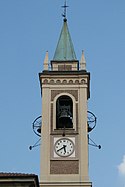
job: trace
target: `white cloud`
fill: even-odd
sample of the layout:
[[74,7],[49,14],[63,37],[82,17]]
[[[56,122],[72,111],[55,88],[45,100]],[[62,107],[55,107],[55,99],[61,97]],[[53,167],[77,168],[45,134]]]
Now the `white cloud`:
[[119,173],[123,176],[125,176],[125,156],[124,154],[122,162],[118,165],[118,169]]

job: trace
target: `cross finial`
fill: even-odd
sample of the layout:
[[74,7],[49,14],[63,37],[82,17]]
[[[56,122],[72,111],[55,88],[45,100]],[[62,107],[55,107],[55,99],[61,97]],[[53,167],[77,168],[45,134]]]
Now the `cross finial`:
[[68,7],[66,1],[66,0],[65,1],[64,6],[61,7],[64,8],[64,13],[61,15],[64,17],[64,21],[67,21],[66,16],[66,12]]

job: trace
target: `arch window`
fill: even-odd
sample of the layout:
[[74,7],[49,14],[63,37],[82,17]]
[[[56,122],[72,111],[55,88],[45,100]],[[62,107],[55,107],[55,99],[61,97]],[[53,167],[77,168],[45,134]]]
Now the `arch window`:
[[64,96],[61,96],[57,99],[56,104],[56,129],[67,128],[73,128],[73,103],[72,99],[68,96],[66,95],[62,95]]

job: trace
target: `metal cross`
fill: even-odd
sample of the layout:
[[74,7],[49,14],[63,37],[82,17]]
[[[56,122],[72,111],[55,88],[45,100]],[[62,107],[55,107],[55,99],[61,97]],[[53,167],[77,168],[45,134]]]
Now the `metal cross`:
[[64,8],[64,13],[61,15],[65,18],[63,19],[66,19],[66,11],[69,6],[67,6],[66,1],[66,0],[65,1],[64,7],[63,5],[62,8]]

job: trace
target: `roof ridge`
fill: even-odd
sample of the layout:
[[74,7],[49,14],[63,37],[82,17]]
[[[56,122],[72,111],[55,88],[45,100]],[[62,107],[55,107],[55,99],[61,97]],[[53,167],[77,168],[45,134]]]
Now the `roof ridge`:
[[19,177],[28,176],[38,176],[35,174],[29,173],[31,174],[27,173],[23,173],[11,172],[0,172],[0,177],[7,176],[21,176]]

